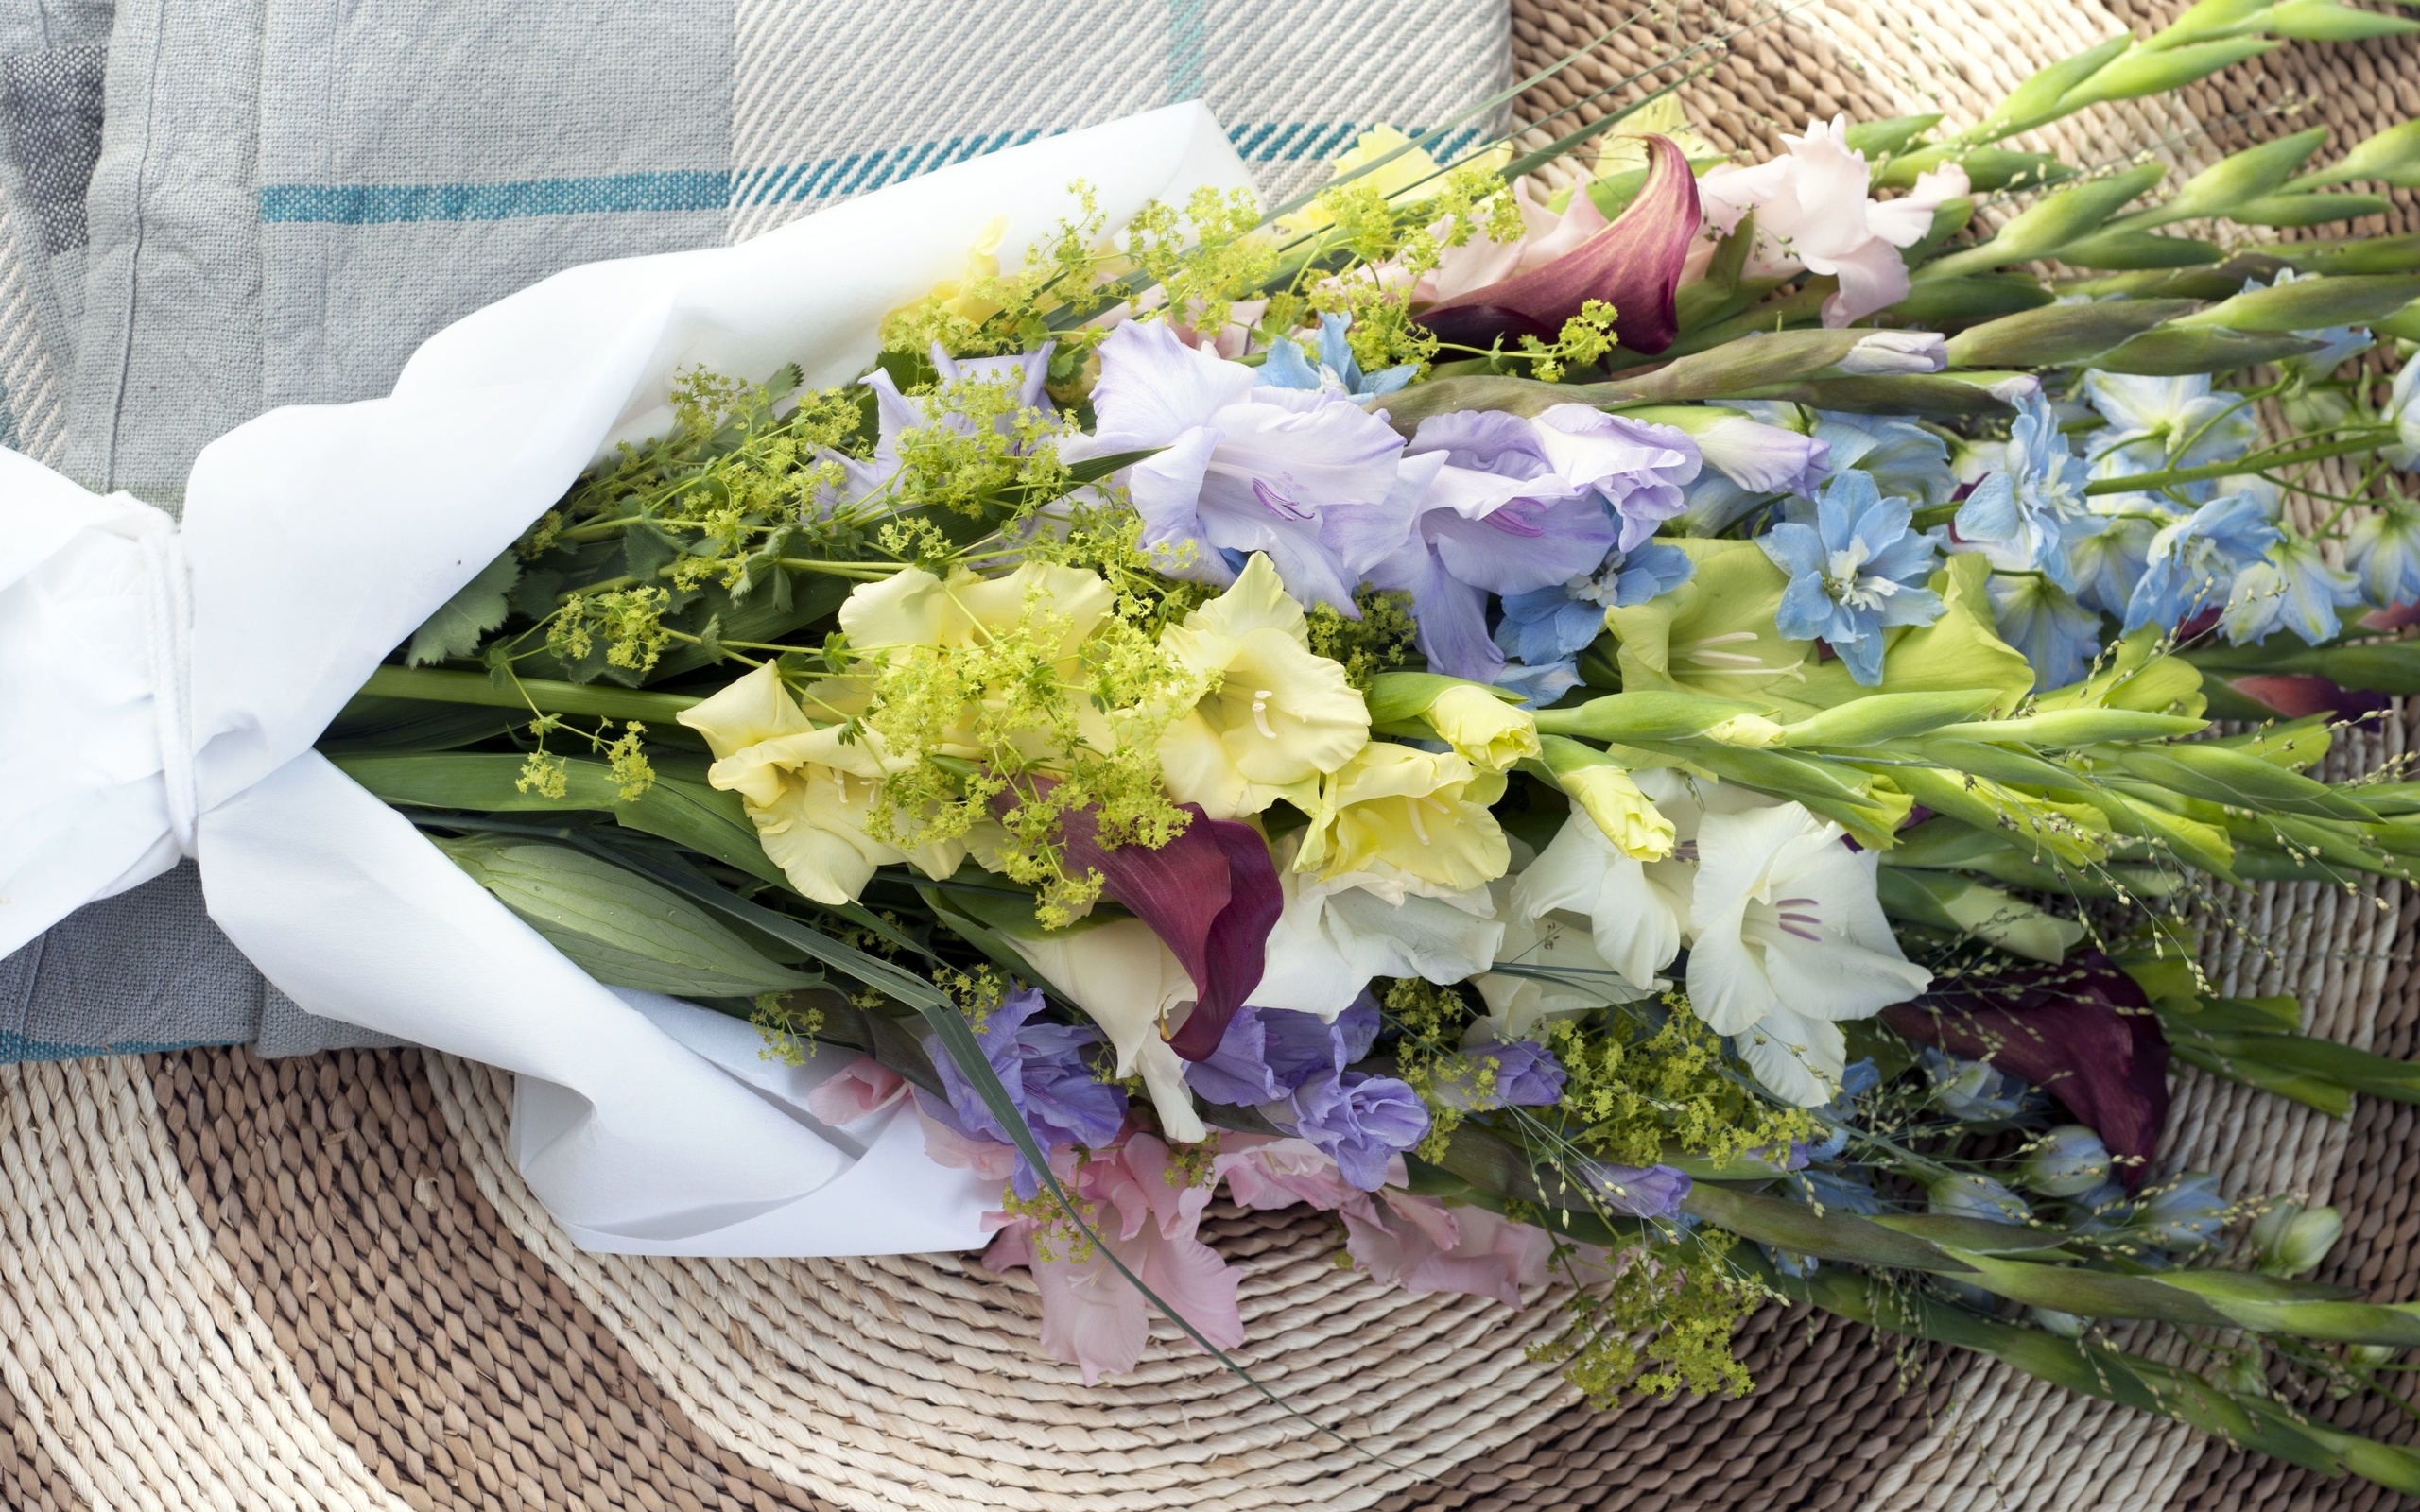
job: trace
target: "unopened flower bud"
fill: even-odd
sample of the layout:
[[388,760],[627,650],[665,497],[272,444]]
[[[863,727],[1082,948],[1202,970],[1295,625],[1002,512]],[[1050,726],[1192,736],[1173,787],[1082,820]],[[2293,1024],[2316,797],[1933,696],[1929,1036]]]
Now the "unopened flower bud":
[[2092,1129],[2076,1124],[2052,1128],[2025,1157],[2019,1179],[2029,1189],[2049,1196],[2075,1197],[2091,1191],[2107,1179],[2111,1167],[2110,1155],[2104,1143]]
[[1754,714],[1738,714],[1722,719],[1704,730],[1704,738],[1720,744],[1755,748],[1768,747],[1781,745],[1785,738],[1782,727],[1770,719]]
[[2087,1327],[2086,1319],[2075,1314],[2041,1307],[2029,1308],[2031,1318],[2044,1330],[2064,1338],[2074,1339],[2082,1337]]
[[2217,1177],[2210,1172],[2189,1173],[2150,1195],[2135,1211],[2127,1228],[2138,1238],[2163,1248],[2183,1252],[2205,1247],[2220,1236],[2231,1208],[2217,1189]]
[[1990,1177],[1974,1173],[1961,1173],[1939,1177],[1927,1187],[1927,1210],[1932,1212],[2000,1223],[2022,1224],[2031,1218],[2031,1210],[2022,1198]]
[[2282,1203],[2266,1211],[2253,1226],[2250,1236],[2258,1258],[2257,1268],[2265,1274],[2285,1278],[2299,1277],[2316,1269],[2342,1236],[2344,1223],[2339,1211],[2330,1205],[2307,1210],[2291,1203]]
[[1441,692],[1426,712],[1426,719],[1437,734],[1473,765],[1490,771],[1507,771],[1519,760],[1539,755],[1539,742],[1533,713],[1501,699],[1481,686],[1459,683]]
[[2266,1396],[2269,1389],[2264,1354],[2256,1344],[2247,1340],[2244,1346],[2233,1353],[2226,1364],[2218,1373],[2217,1384],[2238,1396]]
[[1939,334],[1912,331],[1877,331],[1858,341],[1838,364],[1838,372],[1847,376],[1863,376],[1936,373],[1947,368],[1946,339]]
[[1557,781],[1565,794],[1624,855],[1640,860],[1661,860],[1670,855],[1677,836],[1674,827],[1622,767],[1609,764],[1580,766],[1557,772]]

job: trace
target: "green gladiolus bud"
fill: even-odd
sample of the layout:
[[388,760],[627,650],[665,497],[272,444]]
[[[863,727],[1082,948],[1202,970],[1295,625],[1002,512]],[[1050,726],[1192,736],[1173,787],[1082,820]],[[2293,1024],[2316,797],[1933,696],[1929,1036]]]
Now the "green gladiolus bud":
[[2231,1353],[2225,1366],[2218,1374],[2217,1383],[2226,1390],[2238,1396],[2261,1397],[2268,1394],[2265,1355],[2256,1344],[2247,1341],[2244,1345]]
[[2211,328],[2181,329],[2172,325],[2143,333],[2092,361],[2095,367],[2110,372],[2152,376],[2177,376],[2228,371],[2247,366],[2298,356],[2318,350],[2321,343],[2284,334],[2248,334]]
[[2397,187],[2420,187],[2420,120],[2411,120],[2386,129],[2360,143],[2336,163],[2297,179],[2286,187],[2300,189],[2363,180],[2383,181]]
[[2275,193],[2326,139],[2327,128],[2317,127],[2235,153],[2190,180],[2164,204],[2113,221],[2112,230],[2139,230],[2184,220],[2228,215],[2234,207]]
[[2393,314],[2420,296],[2420,275],[2360,275],[2305,279],[2250,290],[2170,323],[2176,329],[2216,327],[2242,333],[2282,333],[2364,322]]
[[2420,23],[2397,16],[2358,9],[2328,0],[2284,0],[2261,17],[2263,26],[2282,38],[2315,42],[2349,42],[2406,34],[2420,29]]
[[1986,122],[1969,133],[1969,140],[1991,142],[2065,114],[2063,98],[2131,49],[2134,40],[2121,34],[2083,52],[2042,68],[2014,90]]
[[1637,785],[1622,764],[1605,753],[1573,740],[1550,735],[1542,738],[1542,762],[1559,788],[1585,813],[1619,851],[1637,860],[1661,860],[1670,855],[1677,835],[1673,825]]
[[2066,1125],[2051,1129],[2027,1153],[2020,1168],[2020,1180],[2030,1189],[2050,1196],[2072,1197],[2090,1192],[2109,1178],[2112,1159],[2105,1145],[2094,1131],[2081,1125]]
[[2385,196],[2366,193],[2282,193],[2241,203],[2229,215],[2242,224],[2273,227],[2293,227],[2317,225],[2386,213],[2393,205]]
[[2082,1338],[2087,1327],[2087,1320],[2075,1314],[2041,1307],[2028,1308],[2029,1316],[2041,1328],[2063,1338],[2073,1339]]
[[2147,163],[2109,177],[2073,184],[2054,192],[2007,223],[1993,239],[1979,247],[1940,258],[1919,269],[1915,276],[1921,280],[1978,271],[2050,255],[2100,228],[2119,209],[2158,183],[2166,171],[2159,163]]
[[2272,51],[2280,43],[2254,36],[2184,44],[2161,50],[2140,49],[2116,60],[2064,95],[2059,102],[2060,114],[2070,113],[2088,105],[2170,92],[2227,67]]
[[1945,352],[1954,368],[2035,368],[2082,364],[2166,321],[2195,309],[2194,301],[2184,300],[2131,300],[2049,306],[2003,317],[1970,328],[1949,338]]
[[1478,768],[1498,773],[1539,752],[1534,715],[1511,702],[1510,696],[1486,685],[1434,673],[1379,673],[1365,695],[1374,727],[1425,727]]
[[2283,1278],[2301,1277],[2316,1269],[2340,1239],[2344,1226],[2341,1211],[2329,1205],[2307,1210],[2293,1203],[2282,1203],[2266,1211],[2252,1227],[2250,1236],[2258,1258],[2257,1268],[2264,1274]]
[[1970,936],[2014,955],[2048,963],[2059,962],[2084,936],[2082,923],[2059,917],[1991,886],[1951,874],[1894,868],[1877,874],[1877,895],[1887,914],[1894,918]]
[[2064,262],[2079,267],[2122,270],[2159,269],[2212,264],[2221,260],[2222,250],[2211,243],[2182,237],[2161,235],[2143,231],[2112,228],[2083,238],[2063,249],[2059,255]]
[[1823,711],[1783,728],[1783,738],[1791,747],[1865,747],[1942,729],[1988,712],[2001,696],[1996,689],[1959,692],[1866,695]]
[[1671,741],[1694,739],[1742,715],[1760,715],[1762,711],[1750,704],[1687,693],[1649,690],[1608,695],[1576,707],[1543,711],[1536,715],[1536,727],[1541,732],[1611,742]]
[[2159,740],[2196,733],[2208,727],[2205,719],[2117,708],[2074,708],[2047,710],[2012,719],[1970,722],[1947,726],[1938,732],[1941,739],[2002,743],[2044,748],[2071,748],[2099,744]]
[[2152,47],[2168,47],[2189,42],[2226,35],[2266,10],[2274,0],[2200,0],[2149,42]]

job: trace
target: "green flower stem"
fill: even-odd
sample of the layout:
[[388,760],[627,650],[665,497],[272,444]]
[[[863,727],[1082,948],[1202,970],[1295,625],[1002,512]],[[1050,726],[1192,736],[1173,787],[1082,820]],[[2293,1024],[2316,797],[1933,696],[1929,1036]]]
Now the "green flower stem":
[[2098,480],[2086,484],[2083,492],[2089,496],[2145,491],[2183,484],[2212,480],[2254,472],[2375,451],[2394,438],[2391,428],[2380,426],[2347,439],[2269,455],[2256,454],[2237,460]]
[[907,564],[890,564],[786,558],[778,559],[776,565],[784,569],[813,573],[862,581],[878,581],[889,577],[903,570]]
[[2342,1433],[2264,1398],[2237,1396],[2180,1368],[2100,1346],[1985,1318],[1962,1309],[1832,1268],[1804,1279],[1784,1275],[1752,1251],[1735,1251],[1735,1263],[1757,1271],[1764,1283],[1782,1296],[1875,1328],[1947,1344],[1997,1358],[2017,1369],[2077,1392],[2162,1416],[2279,1459],[2333,1475],[2350,1472],[2405,1493],[2420,1492],[2420,1457],[2407,1450]]
[[668,723],[703,700],[692,696],[647,692],[610,685],[521,679],[500,684],[483,673],[380,665],[359,691],[364,696],[534,711],[538,713]]

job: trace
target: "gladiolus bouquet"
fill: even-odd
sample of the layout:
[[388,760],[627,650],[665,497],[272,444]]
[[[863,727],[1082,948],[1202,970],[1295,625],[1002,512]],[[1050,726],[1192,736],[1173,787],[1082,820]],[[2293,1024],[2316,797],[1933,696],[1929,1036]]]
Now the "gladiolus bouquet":
[[[2172,1057],[2340,1112],[2355,1091],[2420,1102],[2420,1070],[2298,1034],[2292,1002],[2223,998],[2194,963],[2248,881],[2411,876],[2420,782],[2308,776],[2345,727],[2420,685],[2420,643],[2396,638],[2420,595],[2419,402],[2420,245],[2257,239],[2378,206],[2346,182],[2420,183],[2420,122],[2321,162],[2322,129],[2245,150],[2174,186],[2158,164],[2087,168],[1999,144],[2091,105],[2172,88],[2312,26],[2324,3],[2212,6],[2046,69],[1980,123],[1816,121],[1765,163],[1727,163],[1690,134],[1668,90],[1530,152],[1372,131],[1316,198],[1272,211],[1221,186],[1113,214],[1088,190],[1011,266],[990,235],[957,277],[882,318],[878,357],[838,382],[698,368],[378,667],[318,747],[596,981],[745,1020],[803,1077],[804,1117],[865,1148],[894,1127],[985,1193],[993,1264],[1032,1267],[1049,1350],[1097,1377],[1134,1366],[1155,1309],[1214,1350],[1240,1341],[1233,1275],[1195,1231],[1209,1198],[1337,1211],[1353,1263],[1394,1283],[1570,1307],[1557,1354],[1586,1392],[1745,1390],[1731,1329],[1774,1296],[1996,1355],[2021,1369],[2310,1464],[2420,1492],[2420,1456],[2316,1424],[2216,1365],[2243,1355],[2381,1392],[2377,1351],[2420,1346],[2420,1313],[2305,1282],[2342,1225],[2154,1165]],[[2111,1319],[2187,1329],[2206,1370],[2120,1350],[2099,1334]],[[2259,1271],[2211,1261],[2229,1226],[2258,1218]]]

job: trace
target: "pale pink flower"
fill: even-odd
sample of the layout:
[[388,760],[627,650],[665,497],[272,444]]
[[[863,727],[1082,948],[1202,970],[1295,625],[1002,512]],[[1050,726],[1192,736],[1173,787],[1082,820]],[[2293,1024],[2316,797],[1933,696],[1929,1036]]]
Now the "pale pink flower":
[[1522,1305],[1520,1290],[1544,1284],[1554,1244],[1545,1230],[1476,1207],[1447,1208],[1437,1200],[1390,1189],[1343,1207],[1350,1255],[1377,1280],[1398,1285],[1409,1294],[1456,1293],[1491,1297],[1515,1309]]
[[1149,1134],[1135,1133],[1117,1148],[1084,1160],[1074,1177],[1077,1197],[1089,1208],[1099,1246],[1086,1246],[1062,1226],[1042,1237],[1033,1218],[999,1216],[1000,1231],[983,1260],[994,1270],[1023,1264],[1032,1270],[1043,1305],[1042,1347],[1049,1356],[1080,1366],[1086,1383],[1133,1368],[1148,1340],[1152,1308],[1112,1263],[1113,1255],[1195,1330],[1221,1350],[1238,1346],[1244,1337],[1236,1299],[1237,1276],[1216,1252],[1194,1237],[1213,1183],[1192,1184],[1169,1165],[1167,1145]]
[[[1803,270],[1838,277],[1840,290],[1825,301],[1823,314],[1826,327],[1841,327],[1895,303],[1909,293],[1910,276],[1898,250],[1924,238],[1940,205],[1969,191],[1967,176],[1955,164],[1922,175],[1908,197],[1884,202],[1870,198],[1868,161],[1846,144],[1847,118],[1840,114],[1827,125],[1812,120],[1805,136],[1784,138],[1786,155],[1749,167],[1718,166],[1699,180],[1699,195],[1711,229],[1727,236],[1750,210],[1755,212],[1756,240],[1744,271],[1748,278],[1781,278]],[[1693,249],[1683,278],[1703,274],[1712,245]]]
[[985,1180],[1005,1183],[1016,1169],[1017,1152],[1011,1145],[989,1140],[969,1137],[918,1109],[926,1156],[943,1167],[971,1170]]
[[808,1114],[826,1125],[844,1125],[889,1109],[908,1095],[908,1084],[894,1072],[861,1055],[849,1061],[838,1073],[810,1090],[806,1101]]

